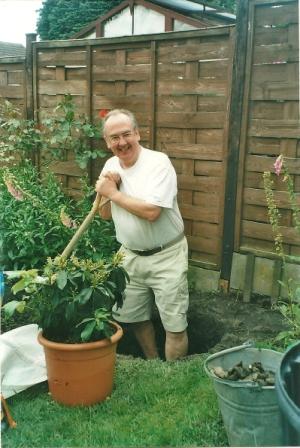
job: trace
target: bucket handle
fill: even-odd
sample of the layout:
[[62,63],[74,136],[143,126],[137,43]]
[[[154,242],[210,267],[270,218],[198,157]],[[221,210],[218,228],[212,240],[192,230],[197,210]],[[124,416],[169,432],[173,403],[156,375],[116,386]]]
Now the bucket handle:
[[248,348],[254,347],[254,342],[250,340],[248,340],[241,345],[234,347],[228,348],[216,353],[209,356],[209,361],[222,355],[237,351],[242,350]]

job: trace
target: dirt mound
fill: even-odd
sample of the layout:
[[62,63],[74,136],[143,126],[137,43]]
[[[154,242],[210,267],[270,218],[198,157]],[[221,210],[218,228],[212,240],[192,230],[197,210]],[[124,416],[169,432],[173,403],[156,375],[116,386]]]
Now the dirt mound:
[[[211,344],[207,351],[212,352],[216,352],[223,349],[239,345],[247,340],[262,341],[274,337],[287,326],[286,325],[281,314],[272,308],[270,299],[259,296],[253,297],[250,303],[243,302],[242,299],[233,294],[226,295],[221,293],[211,294],[196,293],[191,293],[189,314],[191,322],[201,321],[202,327],[201,331],[203,335],[198,334],[198,338],[205,339],[205,334],[210,334],[214,331],[220,336],[218,340],[215,344]],[[211,322],[214,318],[214,328],[211,328]]]

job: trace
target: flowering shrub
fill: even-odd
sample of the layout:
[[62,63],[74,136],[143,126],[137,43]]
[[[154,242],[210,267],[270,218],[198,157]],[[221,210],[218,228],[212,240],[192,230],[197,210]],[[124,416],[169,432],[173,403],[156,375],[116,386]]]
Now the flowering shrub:
[[[80,167],[84,168],[90,159],[106,155],[105,151],[93,149],[91,145],[92,138],[100,138],[102,130],[101,120],[108,111],[102,110],[99,116],[100,121],[94,125],[84,116],[77,117],[71,95],[66,95],[54,110],[52,115],[44,118],[38,123],[33,120],[24,120],[20,112],[8,101],[0,102],[0,159],[10,168],[0,168],[0,208],[1,212],[0,229],[0,267],[4,270],[14,270],[29,267],[39,267],[44,263],[47,256],[54,256],[61,252],[73,235],[75,230],[90,210],[93,201],[94,189],[87,186],[87,179],[82,179],[83,198],[76,203],[64,194],[54,175],[45,170],[42,176],[34,166],[35,161],[41,158],[46,163],[58,158],[66,158],[68,150],[73,152]],[[80,241],[77,250],[78,255],[95,258],[105,256],[110,256],[118,247],[114,234],[113,223],[102,220],[97,216]]]
[[[281,344],[285,346],[300,339],[300,279],[289,278],[286,282],[278,281],[287,290],[287,301],[282,298],[278,303],[277,308],[285,318],[289,326],[289,330],[281,332],[275,339],[275,343]],[[280,213],[276,204],[273,189],[274,184],[271,172],[268,171],[263,174],[264,186],[268,208],[268,212],[274,238],[276,254],[281,258],[284,267],[288,261],[300,264],[300,256],[292,256],[284,253],[283,244],[283,237],[280,230]],[[274,170],[276,175],[285,183],[288,193],[290,205],[292,211],[293,223],[300,237],[300,210],[297,204],[293,180],[285,163],[284,157],[281,154],[276,160],[274,164]]]
[[49,259],[40,273],[34,269],[11,275],[20,279],[14,285],[12,289],[14,293],[24,291],[21,300],[13,300],[4,305],[4,311],[11,316],[15,311],[21,313],[28,309],[30,310],[31,320],[35,320],[39,327],[43,329],[43,336],[52,341],[68,343],[90,342],[111,336],[114,331],[110,324],[112,317],[112,305],[122,306],[123,300],[123,294],[128,276],[122,266],[123,254],[117,253],[108,261],[103,260],[93,261],[89,259],[82,259],[72,256],[68,259],[61,256]]
[[[49,172],[41,181],[37,169],[29,162],[24,162],[22,165],[10,168],[0,168],[0,208],[1,212],[0,229],[0,265],[2,270],[15,270],[27,268],[39,268],[44,264],[47,257],[53,257],[62,252],[76,230],[90,210],[94,191],[84,180],[82,181],[83,197],[80,201],[76,202],[65,195],[54,175]],[[91,257],[93,259],[110,256],[119,246],[115,238],[113,223],[101,220],[97,215],[87,230],[83,235],[76,249],[77,256]]]
[[[78,340],[81,331],[81,340],[90,340],[103,334],[107,336],[110,328],[108,322],[111,317],[110,308],[100,303],[101,292],[112,301],[120,298],[118,294],[124,287],[124,273],[113,264],[117,256],[113,255],[119,247],[112,222],[102,220],[96,215],[76,246],[72,259],[65,262],[70,268],[66,274],[57,261],[78,227],[90,211],[95,193],[93,187],[89,187],[85,178],[82,179],[82,199],[76,202],[65,195],[54,175],[46,169],[42,175],[34,165],[36,161],[41,162],[47,166],[53,159],[71,159],[67,152],[71,152],[80,167],[85,168],[89,160],[106,156],[106,152],[93,148],[93,139],[101,136],[102,128],[101,121],[92,125],[85,116],[77,116],[71,96],[67,94],[50,116],[42,118],[39,123],[32,120],[25,120],[14,106],[6,101],[0,104],[0,159],[7,167],[0,167],[0,270],[5,271],[28,270],[23,272],[22,278],[14,290],[21,299],[5,305],[7,312],[2,321],[2,329],[7,330],[28,323],[39,322],[54,337],[58,336],[62,325],[61,331],[73,331],[68,337]],[[46,277],[50,265],[57,270],[57,282],[36,288],[37,269],[41,269],[48,257],[48,263],[42,272]],[[96,273],[88,275],[88,266],[93,270],[110,272],[103,284],[94,282]],[[75,287],[90,288],[86,296],[81,296],[79,289],[75,295]],[[63,285],[62,277],[67,280],[68,290]],[[90,307],[86,306],[89,300],[88,294],[92,295]],[[88,321],[80,322],[76,321],[80,316]],[[99,118],[103,119],[107,111],[103,111]],[[54,318],[47,316],[47,312],[52,313]],[[51,291],[59,291],[56,297]],[[87,287],[89,279],[93,282]],[[81,325],[80,332],[76,325]]]

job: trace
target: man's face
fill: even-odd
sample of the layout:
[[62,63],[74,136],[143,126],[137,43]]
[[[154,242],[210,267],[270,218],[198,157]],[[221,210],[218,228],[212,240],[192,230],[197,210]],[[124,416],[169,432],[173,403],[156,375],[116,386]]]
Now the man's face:
[[110,117],[105,124],[105,131],[104,136],[107,146],[113,153],[116,156],[120,159],[121,166],[128,167],[133,166],[138,157],[141,148],[139,144],[140,138],[138,130],[133,128],[130,118],[126,115],[121,114]]

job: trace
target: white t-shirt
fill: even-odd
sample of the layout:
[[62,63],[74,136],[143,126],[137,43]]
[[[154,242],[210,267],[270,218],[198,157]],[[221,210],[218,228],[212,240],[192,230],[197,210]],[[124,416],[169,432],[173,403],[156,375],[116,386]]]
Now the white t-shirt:
[[121,167],[118,157],[114,156],[108,160],[105,164],[101,174],[105,174],[107,171],[118,172],[121,178],[120,191],[132,197],[143,200],[154,205],[162,207],[161,213],[158,219],[154,222],[150,222],[134,215],[116,204],[112,203],[112,216],[115,225],[117,240],[127,248],[135,250],[145,250],[154,248],[166,243],[177,237],[184,229],[183,221],[177,203],[177,182],[176,173],[168,157],[163,153],[150,150],[142,147],[138,159],[132,167],[125,169]]

